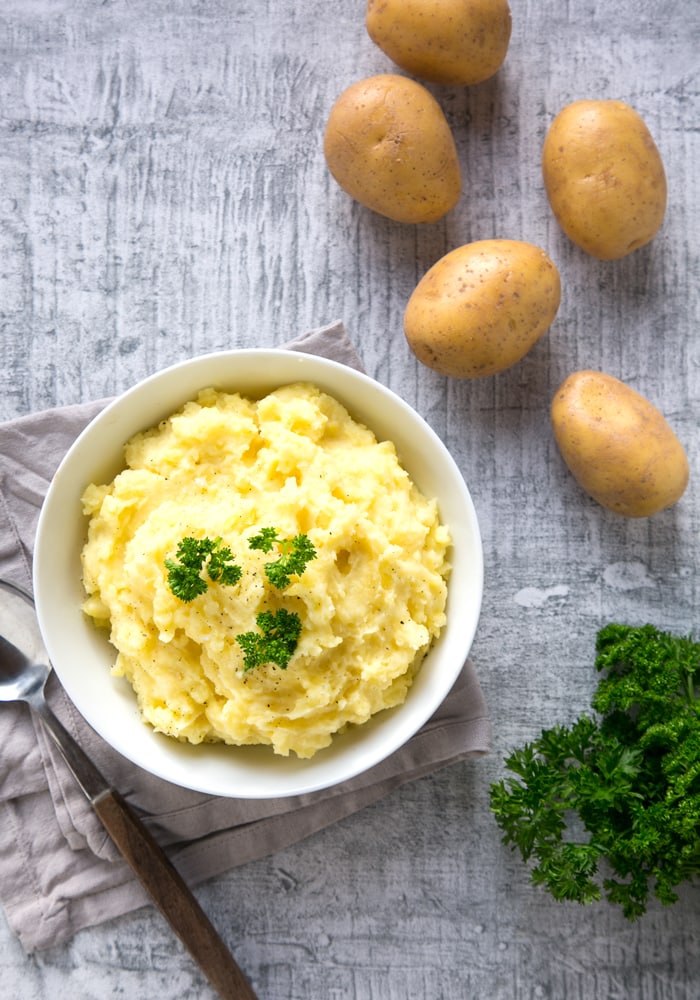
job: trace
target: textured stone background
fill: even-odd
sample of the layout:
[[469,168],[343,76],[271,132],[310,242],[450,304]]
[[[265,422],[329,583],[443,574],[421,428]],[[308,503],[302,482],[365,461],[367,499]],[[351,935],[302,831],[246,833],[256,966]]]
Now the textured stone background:
[[[464,196],[448,220],[423,228],[401,226],[364,211],[338,189],[325,170],[320,142],[327,112],[340,90],[362,76],[394,69],[365,33],[363,0],[1,0],[0,22],[0,418],[117,392],[153,370],[196,353],[232,346],[275,345],[308,327],[343,318],[370,373],[413,404],[446,441],[468,481],[482,522],[487,586],[474,656],[494,721],[494,754],[421,781],[296,847],[200,887],[198,895],[266,1000],[403,1000],[547,998],[554,1000],[692,1000],[700,989],[700,894],[690,886],[671,910],[656,906],[636,925],[603,903],[586,909],[554,903],[529,884],[523,866],[503,847],[488,810],[488,789],[510,747],[587,708],[594,682],[592,659],[596,629],[608,620],[648,621],[686,633],[697,625],[700,522],[700,378],[699,5],[678,0],[512,0],[514,34],[506,64],[494,80],[468,90],[433,88],[453,125],[465,178]],[[473,383],[449,381],[417,365],[404,344],[401,319],[406,300],[420,276],[443,252],[470,240],[498,236],[529,240],[546,248],[561,269],[564,301],[552,331],[521,364],[498,377]],[[646,120],[666,160],[670,197],[664,229],[651,246],[616,264],[595,262],[569,244],[552,219],[542,187],[538,158],[547,126],[562,105],[581,97],[616,97],[633,105]],[[570,370],[598,367],[624,379],[661,407],[685,444],[696,476],[678,507],[649,520],[625,522],[583,497],[555,452],[547,417],[550,397]],[[66,998],[206,998],[212,994],[159,917],[147,910],[78,935],[70,946],[26,958],[0,916],[0,974],[3,995],[19,1000]]]

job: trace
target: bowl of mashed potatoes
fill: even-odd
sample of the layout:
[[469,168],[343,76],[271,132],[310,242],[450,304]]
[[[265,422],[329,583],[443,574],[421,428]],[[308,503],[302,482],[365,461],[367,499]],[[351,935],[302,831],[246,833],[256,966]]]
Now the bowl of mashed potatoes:
[[477,628],[482,599],[483,563],[477,516],[463,476],[438,436],[416,412],[382,384],[338,362],[286,350],[249,349],[203,355],[155,373],[106,406],[77,439],[54,475],[38,522],[33,583],[39,622],[56,673],[73,703],[96,732],[126,758],[165,780],[212,795],[257,798],[303,794],[344,781],[379,763],[412,737],[438,708],[462,670]]

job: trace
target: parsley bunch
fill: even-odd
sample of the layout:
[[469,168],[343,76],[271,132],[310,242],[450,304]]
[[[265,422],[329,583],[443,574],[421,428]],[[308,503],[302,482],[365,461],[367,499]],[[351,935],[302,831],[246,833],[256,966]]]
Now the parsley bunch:
[[[587,903],[603,897],[619,906],[631,921],[645,914],[651,893],[665,905],[677,901],[676,887],[700,873],[700,643],[660,631],[650,625],[639,627],[610,624],[597,633],[596,668],[603,673],[591,702],[595,715],[583,715],[572,725],[543,730],[539,738],[514,751],[504,762],[513,776],[491,785],[491,809],[504,833],[503,841],[519,851],[524,861],[534,860],[531,881],[546,888],[555,899]],[[597,877],[603,863],[609,874]]]

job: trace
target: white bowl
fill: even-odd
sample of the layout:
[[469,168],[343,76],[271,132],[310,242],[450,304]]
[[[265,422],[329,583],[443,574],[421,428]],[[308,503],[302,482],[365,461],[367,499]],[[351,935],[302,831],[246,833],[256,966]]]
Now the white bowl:
[[[380,762],[411,738],[438,708],[458,676],[471,647],[480,613],[483,583],[483,560],[479,528],[472,500],[459,469],[440,439],[420,416],[388,388],[348,367],[319,357],[286,350],[247,349],[208,354],[174,365],[143,380],[111,403],[85,429],[68,452],[52,480],[38,521],[34,565],[34,591],[39,623],[52,664],[68,696],[93,729],[127,759],[167,781],[208,794],[244,798],[269,798],[302,794],[343,782]],[[81,514],[81,495],[88,482],[109,482],[124,465],[123,446],[134,433],[158,424],[207,386],[255,397],[294,381],[311,381],[343,403],[352,415],[372,429],[378,438],[394,441],[400,461],[425,495],[437,497],[442,521],[449,526],[453,539],[451,575],[448,584],[447,624],[426,657],[403,706],[376,714],[369,722],[336,735],[331,746],[307,760],[276,755],[267,747],[238,748],[214,744],[189,745],[156,733],[140,719],[131,685],[109,673],[117,652],[80,609],[83,599],[80,554],[85,540],[87,521]]]

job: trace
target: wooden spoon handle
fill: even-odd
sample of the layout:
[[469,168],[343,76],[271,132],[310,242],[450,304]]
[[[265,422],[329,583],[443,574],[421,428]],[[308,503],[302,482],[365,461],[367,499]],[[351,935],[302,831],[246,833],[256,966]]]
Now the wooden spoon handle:
[[226,1000],[259,1000],[242,972],[187,885],[160,846],[122,796],[115,789],[108,789],[92,800],[93,807],[109,834],[156,905],[222,998]]
[[120,793],[112,788],[46,703],[42,689],[34,691],[25,699],[40,717],[104,826],[157,907],[224,1000],[259,1000],[237,964],[187,885],[160,846]]

